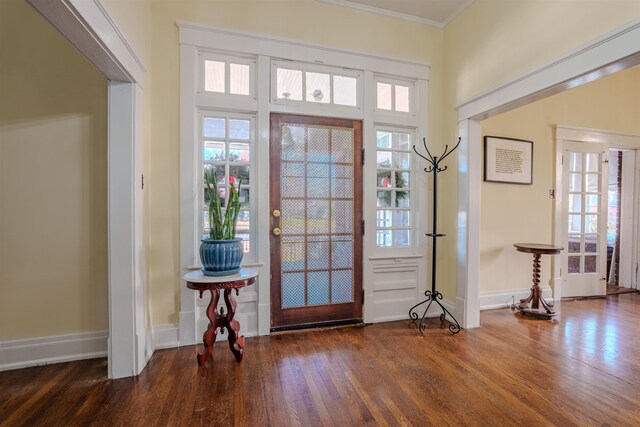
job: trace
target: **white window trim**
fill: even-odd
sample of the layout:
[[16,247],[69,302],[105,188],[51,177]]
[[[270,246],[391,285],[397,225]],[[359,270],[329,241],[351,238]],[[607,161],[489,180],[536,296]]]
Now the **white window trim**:
[[[418,86],[415,80],[402,79],[386,76],[374,75],[374,92],[375,96],[374,109],[374,115],[382,117],[386,116],[395,121],[399,118],[406,118],[408,117],[415,118],[419,109],[419,105]],[[377,106],[377,83],[384,83],[392,85],[391,98],[392,110],[380,109]],[[409,112],[404,112],[395,110],[395,88],[397,85],[404,86],[409,88]]]
[[[253,57],[240,56],[197,50],[197,64],[196,69],[197,77],[194,82],[196,90],[195,99],[195,106],[202,108],[213,108],[225,111],[235,111],[256,112],[258,108],[257,105],[257,59]],[[204,73],[206,60],[216,61],[225,63],[225,93],[218,92],[205,91],[204,86]],[[230,85],[229,67],[231,63],[238,64],[249,65],[250,71],[250,86],[249,95],[241,95],[228,93]]]
[[[411,147],[407,150],[399,150],[392,147],[388,149],[380,149],[381,151],[396,152],[410,152],[410,163],[408,171],[410,174],[410,185],[407,190],[410,194],[410,208],[398,208],[391,206],[382,210],[406,210],[410,211],[410,239],[411,244],[406,246],[400,246],[392,245],[387,247],[383,246],[377,246],[376,253],[383,255],[385,253],[398,250],[409,251],[413,254],[419,247],[419,243],[420,239],[415,220],[418,213],[418,205],[413,201],[418,195],[418,176],[422,170],[418,167],[416,159]],[[374,127],[374,137],[377,141],[377,132],[382,131],[391,132],[392,134],[399,133],[408,133],[411,137],[411,145],[416,144],[416,129],[375,124]],[[392,223],[391,227],[378,227],[377,222],[377,211],[379,210],[376,205],[376,219],[375,230],[376,234],[379,229],[392,230],[406,229],[408,227],[397,227]],[[377,185],[377,172],[379,169],[376,161],[376,200],[379,187]],[[391,168],[385,168],[386,170],[395,171],[399,171],[403,169]],[[400,191],[401,189],[392,188],[385,191]],[[376,156],[378,150],[376,141]]]
[[[203,159],[204,134],[203,129],[204,117],[225,118],[228,126],[228,120],[238,119],[250,121],[250,137],[248,141],[237,140],[239,143],[248,143],[250,152],[250,160],[248,164],[237,163],[229,166],[249,166],[250,172],[249,192],[250,196],[249,205],[249,209],[240,209],[250,211],[250,229],[249,234],[250,250],[244,254],[243,261],[243,265],[255,263],[257,258],[256,254],[255,243],[257,237],[255,221],[257,216],[255,205],[255,181],[256,169],[255,165],[256,135],[255,129],[256,125],[256,119],[255,114],[240,113],[236,113],[224,111],[199,109],[197,110],[198,124],[198,140],[199,146],[198,161],[200,166],[197,170],[197,180],[200,184],[200,214],[198,217],[198,227],[202,236],[206,236],[204,225],[204,221],[202,213],[205,208],[204,201],[204,182],[203,165],[208,162]],[[235,142],[227,136],[224,141],[232,143]],[[200,266],[200,260],[196,259],[195,266]],[[246,188],[246,183],[241,187]],[[229,163],[227,158],[225,165]]]
[[[376,174],[375,149],[375,135],[373,127],[375,122],[416,129],[417,140],[427,135],[427,87],[430,64],[366,54],[305,43],[293,40],[235,31],[182,22],[178,22],[180,47],[180,176],[181,180],[180,239],[180,276],[198,263],[199,230],[196,218],[199,207],[199,182],[194,171],[198,168],[197,119],[197,108],[242,112],[256,115],[256,132],[254,156],[261,160],[255,162],[253,180],[256,190],[253,200],[257,215],[254,219],[256,238],[252,244],[257,250],[254,265],[260,273],[254,289],[258,296],[252,305],[257,312],[246,316],[257,317],[257,330],[243,329],[246,336],[268,334],[270,329],[269,167],[270,113],[277,112],[363,120],[363,145],[366,150],[366,160],[363,172],[363,205],[366,228],[363,244],[363,288],[369,302],[374,291],[373,262],[380,257],[375,252],[375,229],[376,219],[375,198],[365,196],[375,194]],[[351,107],[319,105],[314,103],[278,104],[271,102],[271,61],[284,59],[304,63],[314,63],[349,70],[361,70],[364,82],[361,89],[362,110]],[[236,57],[254,56],[256,60],[256,99],[222,102],[223,97],[203,98],[197,91],[198,53],[213,51]],[[392,117],[388,120],[382,115],[374,115],[375,98],[373,80],[374,74],[416,81],[416,117]],[[195,294],[180,282],[180,345],[194,344],[197,340]],[[415,203],[419,203],[418,212],[414,219],[418,235],[425,233],[426,209],[425,196],[419,197],[422,192],[426,193],[426,179],[417,172]],[[425,257],[424,239],[415,238],[420,247],[384,252],[384,258]],[[364,304],[364,322],[371,321],[376,318],[374,303]],[[417,300],[426,289],[426,282],[419,279],[415,296]],[[425,277],[424,263],[418,262],[417,277]],[[226,47],[224,52],[220,51],[220,46]]]
[[[556,151],[555,155],[556,163],[554,208],[555,224],[552,235],[554,244],[558,244],[563,241],[567,223],[561,220],[566,214],[564,210],[567,195],[563,195],[563,178],[562,171],[564,166],[562,162],[562,155],[564,151],[564,141],[591,143],[601,143],[615,149],[638,149],[640,145],[640,135],[621,134],[603,130],[583,128],[563,125],[556,125],[555,130]],[[562,285],[567,273],[562,270],[562,266],[566,264],[566,251],[559,260],[552,262],[552,275],[551,282],[554,292],[554,300],[562,298]],[[635,232],[632,244],[632,251],[635,255],[640,253],[640,240]],[[640,184],[640,173],[635,179],[636,189]],[[637,199],[634,204],[638,205]],[[640,259],[639,254],[636,259]]]
[[[329,110],[350,112],[352,114],[363,109],[363,91],[364,81],[362,72],[338,67],[333,67],[289,61],[277,61],[271,61],[271,103],[278,105],[288,105],[292,106],[309,105],[317,106]],[[277,97],[277,70],[278,68],[302,71],[303,75],[302,100],[290,100]],[[311,102],[306,100],[306,78],[303,74],[307,72],[314,72],[328,74],[331,76],[330,85],[330,103]],[[339,104],[334,104],[333,77],[335,76],[351,77],[356,79],[356,105],[352,106]]]
[[[222,97],[243,98],[250,97],[256,100],[256,58],[227,55],[228,54],[213,53],[205,51],[199,51],[198,57],[198,94],[208,94],[215,97]],[[204,77],[205,61],[213,61],[225,63],[225,92],[216,92],[206,91],[204,87]],[[250,86],[248,95],[234,94],[230,93],[230,64],[248,65],[250,70]]]

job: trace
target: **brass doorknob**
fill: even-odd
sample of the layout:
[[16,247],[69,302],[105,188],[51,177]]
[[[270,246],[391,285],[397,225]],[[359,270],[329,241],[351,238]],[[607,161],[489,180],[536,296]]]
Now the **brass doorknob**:
[[274,228],[272,232],[274,236],[280,236],[282,232],[280,228],[276,227],[277,228]]

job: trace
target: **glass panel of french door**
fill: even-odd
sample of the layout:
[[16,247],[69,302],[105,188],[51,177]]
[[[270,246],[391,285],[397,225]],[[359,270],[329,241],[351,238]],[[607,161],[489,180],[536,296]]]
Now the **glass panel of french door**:
[[271,114],[271,247],[272,327],[282,327],[357,319],[362,317],[361,283],[362,229],[362,165],[361,150],[362,142],[361,121],[278,114]]
[[606,167],[606,152],[602,144],[574,143],[565,143],[563,166],[563,176],[565,200],[566,237],[564,270],[566,273],[565,288],[562,296],[584,296],[605,294],[606,289],[603,277],[606,277],[606,211],[607,206],[605,181],[608,177]]

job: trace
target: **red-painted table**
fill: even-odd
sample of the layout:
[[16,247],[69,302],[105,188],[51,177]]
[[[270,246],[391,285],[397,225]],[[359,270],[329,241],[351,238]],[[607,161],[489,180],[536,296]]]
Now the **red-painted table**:
[[[188,288],[198,291],[201,299],[205,291],[210,291],[211,298],[206,311],[210,323],[203,336],[204,351],[197,355],[198,365],[203,366],[212,351],[219,329],[221,333],[227,330],[229,346],[237,361],[242,362],[245,340],[245,336],[239,336],[240,324],[234,319],[237,303],[233,295],[233,290],[238,296],[240,288],[254,284],[257,276],[257,270],[246,268],[242,268],[237,274],[218,277],[206,276],[199,270],[186,273],[183,277]],[[227,313],[222,306],[219,311],[217,307],[221,290],[224,290],[224,299],[227,310]]]

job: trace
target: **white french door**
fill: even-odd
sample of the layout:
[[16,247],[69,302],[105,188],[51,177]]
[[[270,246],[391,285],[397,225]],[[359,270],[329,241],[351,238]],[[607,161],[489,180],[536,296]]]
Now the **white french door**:
[[581,143],[565,141],[563,145],[562,173],[563,193],[563,223],[562,227],[564,231],[562,265],[564,283],[562,297],[602,295],[606,295],[606,260],[607,250],[606,243],[607,209],[608,154],[609,146],[604,143]]

